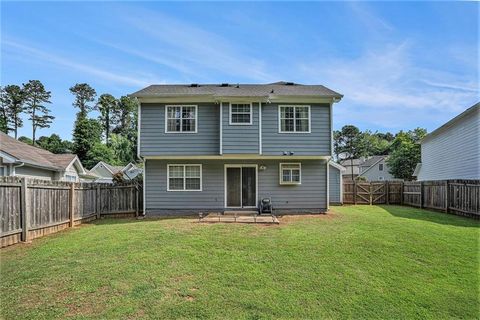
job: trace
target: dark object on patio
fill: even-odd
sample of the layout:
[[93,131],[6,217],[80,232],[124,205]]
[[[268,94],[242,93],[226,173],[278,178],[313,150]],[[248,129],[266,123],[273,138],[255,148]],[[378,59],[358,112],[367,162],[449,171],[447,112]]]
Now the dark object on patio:
[[269,213],[271,214],[273,212],[271,200],[270,198],[264,198],[260,201],[259,208],[259,212],[260,214],[265,213]]

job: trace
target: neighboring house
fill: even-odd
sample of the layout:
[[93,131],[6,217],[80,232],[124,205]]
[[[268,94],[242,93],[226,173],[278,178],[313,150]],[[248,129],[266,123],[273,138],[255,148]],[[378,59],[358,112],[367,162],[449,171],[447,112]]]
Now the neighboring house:
[[332,104],[340,100],[343,96],[321,85],[302,85],[289,82],[279,82],[270,84],[153,85],[132,94],[140,100],[138,154],[144,161],[144,204],[146,214],[182,214],[215,211],[255,209],[262,198],[271,198],[274,209],[277,213],[324,212],[328,209],[329,198],[328,165],[332,152]]
[[383,155],[379,156],[374,156],[367,158],[364,162],[359,165],[360,170],[359,177],[364,177],[368,181],[399,180],[389,173],[389,169],[388,165],[386,161],[389,156]]
[[330,204],[343,204],[343,183],[342,174],[345,174],[346,168],[335,162],[331,160],[329,163],[330,166],[329,171],[329,200]]
[[40,179],[58,181],[70,181],[74,182],[85,181],[89,181],[92,177],[86,172],[77,156],[73,154],[54,154],[46,150],[26,144],[13,138],[4,133],[0,133],[0,176],[19,176]]
[[477,103],[423,138],[421,142],[421,163],[418,164],[413,175],[417,177],[417,180],[434,180],[457,179],[480,179],[480,103]]
[[139,168],[132,163],[125,166],[114,166],[107,163],[103,161],[99,161],[89,172],[96,177],[95,182],[100,183],[113,183],[113,176],[121,171],[123,174],[123,178],[126,180],[130,180],[142,173],[142,169]]
[[365,160],[365,158],[361,157],[362,158],[354,159],[349,159],[341,160],[340,163],[346,170],[343,174],[343,179],[347,181],[351,181],[353,180],[359,175],[360,171],[360,166]]

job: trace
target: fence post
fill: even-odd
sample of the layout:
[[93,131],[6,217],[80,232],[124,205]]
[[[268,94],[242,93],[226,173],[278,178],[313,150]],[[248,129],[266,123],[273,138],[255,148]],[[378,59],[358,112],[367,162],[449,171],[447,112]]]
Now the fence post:
[[138,219],[139,213],[139,189],[137,184],[135,187],[135,194],[136,208],[135,215]]
[[403,205],[403,199],[404,185],[404,181],[401,181],[400,190],[400,205]]
[[369,182],[369,204],[372,205],[373,201],[373,193],[372,182]]
[[100,200],[101,194],[100,185],[97,185],[96,190],[96,218],[99,219],[100,219],[101,215],[101,198]]
[[73,181],[70,186],[69,197],[69,226],[71,229],[74,225],[74,215],[75,197],[75,187]]
[[423,181],[421,181],[420,184],[420,208],[423,208],[424,207],[423,202],[424,192],[424,188]]
[[386,204],[389,205],[389,182],[388,179],[385,183],[385,188],[386,200]]
[[447,179],[445,182],[445,213],[446,213],[450,212],[448,211],[449,203],[449,182]]
[[27,242],[29,237],[28,234],[28,230],[30,223],[29,224],[30,212],[30,204],[28,196],[28,190],[27,177],[26,179],[25,177],[21,179],[21,191],[20,189],[21,195],[21,217],[22,233],[21,238],[23,242]]
[[355,179],[353,181],[353,198],[355,206],[357,204],[357,200],[356,196],[357,192],[357,187]]

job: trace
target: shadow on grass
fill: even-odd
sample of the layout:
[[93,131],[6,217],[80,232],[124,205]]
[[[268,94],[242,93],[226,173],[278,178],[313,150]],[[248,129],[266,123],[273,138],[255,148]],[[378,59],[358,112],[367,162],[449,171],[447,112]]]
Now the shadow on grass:
[[111,217],[109,218],[103,218],[99,220],[94,220],[88,223],[90,224],[95,225],[106,225],[129,224],[158,221],[160,220],[183,219],[195,221],[198,221],[198,216],[190,215],[186,216],[182,216],[156,216],[141,218],[138,219],[134,217],[116,218]]
[[440,224],[464,227],[480,228],[480,221],[471,218],[449,214],[442,212],[416,208],[407,206],[385,205],[378,205],[383,209],[389,213],[394,216],[403,218],[427,221]]

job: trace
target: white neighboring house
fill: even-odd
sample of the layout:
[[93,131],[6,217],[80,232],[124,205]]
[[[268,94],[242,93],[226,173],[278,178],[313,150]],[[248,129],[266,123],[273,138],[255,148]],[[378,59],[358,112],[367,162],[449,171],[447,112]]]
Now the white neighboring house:
[[360,164],[360,170],[359,177],[365,177],[367,181],[379,181],[390,180],[388,181],[397,180],[401,180],[396,178],[389,173],[389,169],[388,165],[386,161],[389,157],[386,155],[381,155],[379,156],[374,156],[367,158],[364,162]]
[[78,157],[74,154],[54,154],[44,149],[27,144],[17,140],[3,133],[0,133],[0,176],[16,176],[55,181],[70,181],[74,182],[91,181],[92,178],[83,167]]
[[480,179],[480,103],[477,103],[426,136],[421,141],[421,163],[418,163],[413,175],[420,181],[429,180],[464,179]]
[[89,172],[96,177],[95,182],[102,183],[113,183],[113,176],[122,171],[123,177],[125,180],[129,180],[133,179],[142,173],[142,169],[137,167],[134,163],[130,163],[125,166],[114,166],[107,163],[103,161],[99,161]]

